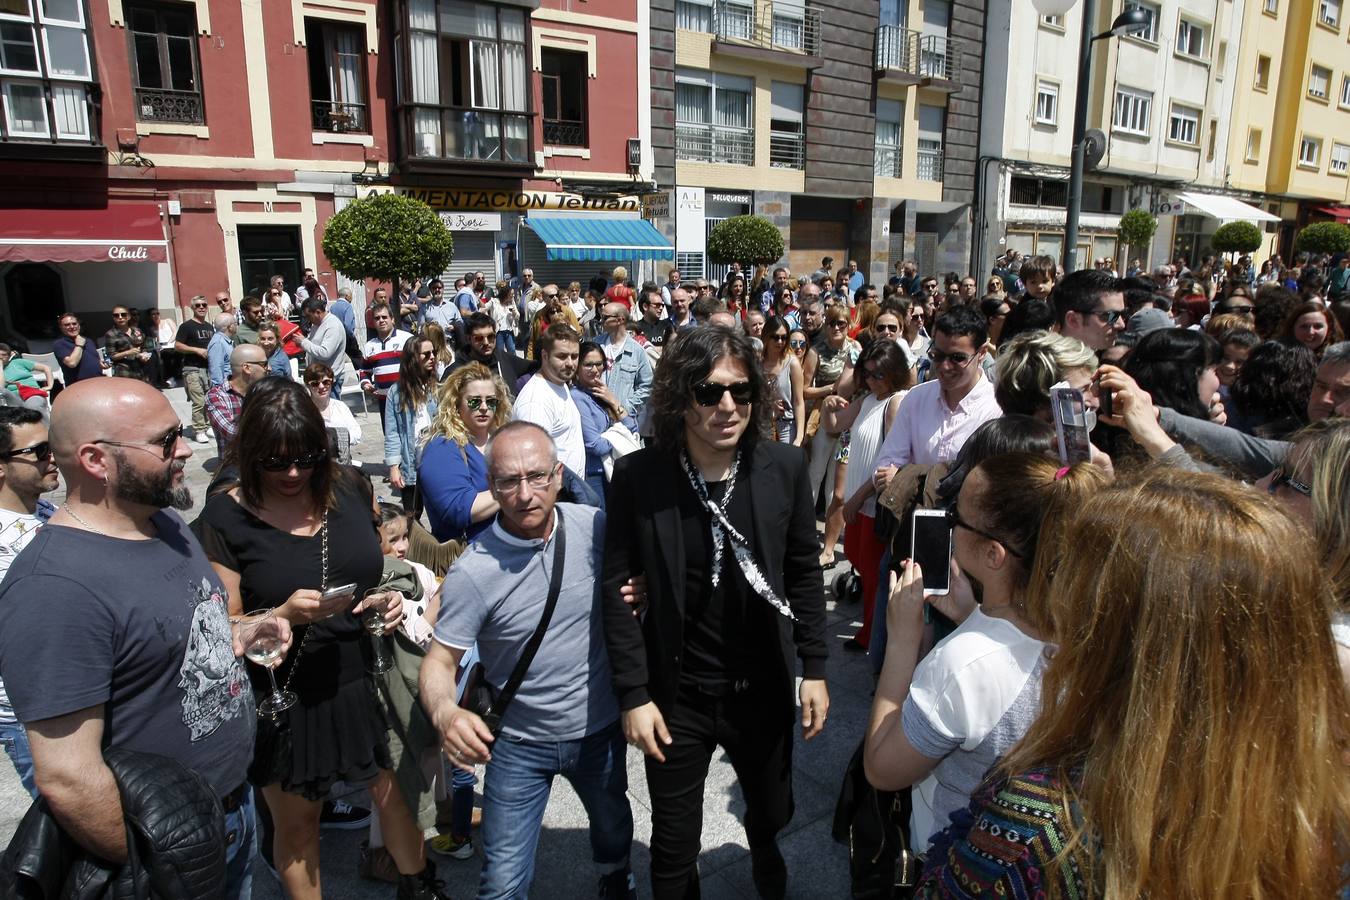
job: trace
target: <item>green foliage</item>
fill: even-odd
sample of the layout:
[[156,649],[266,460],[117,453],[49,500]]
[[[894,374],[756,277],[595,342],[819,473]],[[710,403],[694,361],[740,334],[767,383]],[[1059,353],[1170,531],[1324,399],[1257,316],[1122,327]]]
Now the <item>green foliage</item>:
[[1142,209],[1132,209],[1122,215],[1118,228],[1119,239],[1128,246],[1137,247],[1144,247],[1149,243],[1156,232],[1158,225],[1157,219],[1147,211]]
[[1212,236],[1211,245],[1215,251],[1223,253],[1250,253],[1260,249],[1264,239],[1260,230],[1254,223],[1243,221],[1233,221],[1220,226]]
[[1296,241],[1296,251],[1314,253],[1336,253],[1350,251],[1350,225],[1332,222],[1324,222],[1308,225],[1299,232]]
[[399,275],[409,278],[442,273],[447,269],[453,257],[453,239],[449,230],[433,210],[420,200],[394,193],[381,193],[352,203],[328,220],[322,243],[324,254],[338,271],[351,279],[374,279],[396,285]]
[[769,265],[779,260],[784,254],[784,243],[782,235],[776,226],[763,217],[751,215],[741,215],[728,218],[714,226],[707,238],[707,251],[709,259],[718,263],[740,262],[744,265]]

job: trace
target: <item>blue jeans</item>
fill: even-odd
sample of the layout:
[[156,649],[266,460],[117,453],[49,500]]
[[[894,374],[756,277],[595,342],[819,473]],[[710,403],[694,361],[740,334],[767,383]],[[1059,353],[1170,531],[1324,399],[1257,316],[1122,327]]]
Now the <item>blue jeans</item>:
[[501,735],[492,746],[492,758],[485,771],[481,837],[484,853],[478,900],[527,897],[532,879],[538,839],[553,780],[559,774],[568,780],[579,796],[588,814],[593,858],[600,876],[628,867],[634,826],[627,794],[625,758],[627,746],[618,720],[610,725],[582,739],[558,742],[528,741]]
[[496,342],[497,348],[512,354],[516,353],[516,348],[515,335],[507,331],[498,331],[496,334]]
[[226,868],[224,890],[224,900],[251,900],[252,874],[253,860],[257,850],[256,817],[254,790],[251,786],[245,788],[245,795],[239,807],[225,816],[226,850]]
[[594,490],[599,501],[598,509],[605,510],[606,481],[603,472],[595,474],[587,475],[584,479],[587,485]]
[[881,557],[880,569],[871,636],[868,649],[869,659],[874,676],[879,678],[884,661],[888,633],[886,619],[889,596],[889,571],[891,563],[891,553],[888,548]]
[[35,786],[33,762],[28,737],[24,727],[17,722],[0,724],[0,743],[11,760],[24,787],[35,800],[39,796]]

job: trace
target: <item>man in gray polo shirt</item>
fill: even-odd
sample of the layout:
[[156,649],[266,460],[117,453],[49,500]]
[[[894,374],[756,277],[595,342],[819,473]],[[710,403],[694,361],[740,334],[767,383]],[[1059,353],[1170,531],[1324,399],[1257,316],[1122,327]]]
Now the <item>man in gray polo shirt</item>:
[[[604,529],[604,514],[590,507],[556,503],[562,471],[552,439],[537,425],[519,421],[502,426],[485,450],[490,489],[501,508],[496,520],[458,558],[445,577],[435,639],[420,672],[421,697],[453,762],[464,768],[486,763],[481,837],[484,853],[478,900],[527,897],[533,873],[536,847],[552,781],[557,774],[569,779],[590,816],[590,836],[602,897],[637,897],[629,863],[633,824],[626,792],[625,744],[600,620],[599,575]],[[480,717],[455,704],[455,672],[464,653],[476,643],[488,682],[500,692],[541,619],[552,574],[557,526],[565,529],[564,567],[559,598],[543,640],[503,720],[497,741]]]

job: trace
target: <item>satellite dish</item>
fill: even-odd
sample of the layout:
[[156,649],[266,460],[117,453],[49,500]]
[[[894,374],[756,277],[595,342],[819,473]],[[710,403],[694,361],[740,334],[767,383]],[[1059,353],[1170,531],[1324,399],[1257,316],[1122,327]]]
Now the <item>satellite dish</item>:
[[1088,171],[1095,170],[1101,162],[1106,152],[1107,142],[1105,134],[1099,129],[1089,129],[1085,132],[1083,145],[1084,159],[1084,169]]

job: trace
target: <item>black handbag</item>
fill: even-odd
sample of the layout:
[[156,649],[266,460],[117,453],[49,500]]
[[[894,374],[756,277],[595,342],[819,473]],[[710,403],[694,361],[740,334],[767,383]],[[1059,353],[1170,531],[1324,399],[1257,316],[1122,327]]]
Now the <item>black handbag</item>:
[[867,781],[863,764],[864,744],[860,744],[849,762],[836,806],[832,829],[834,840],[847,843],[849,852],[851,895],[856,900],[903,900],[912,896],[920,871],[919,860],[909,849],[909,819],[912,806],[911,788],[895,792],[879,791]]
[[546,603],[539,623],[501,691],[497,692],[487,680],[481,663],[475,664],[468,674],[469,682],[465,691],[463,707],[479,716],[488,727],[494,738],[499,734],[506,711],[519,688],[541,644],[559,597],[565,561],[565,531],[561,509],[555,506],[554,545],[553,564]]

